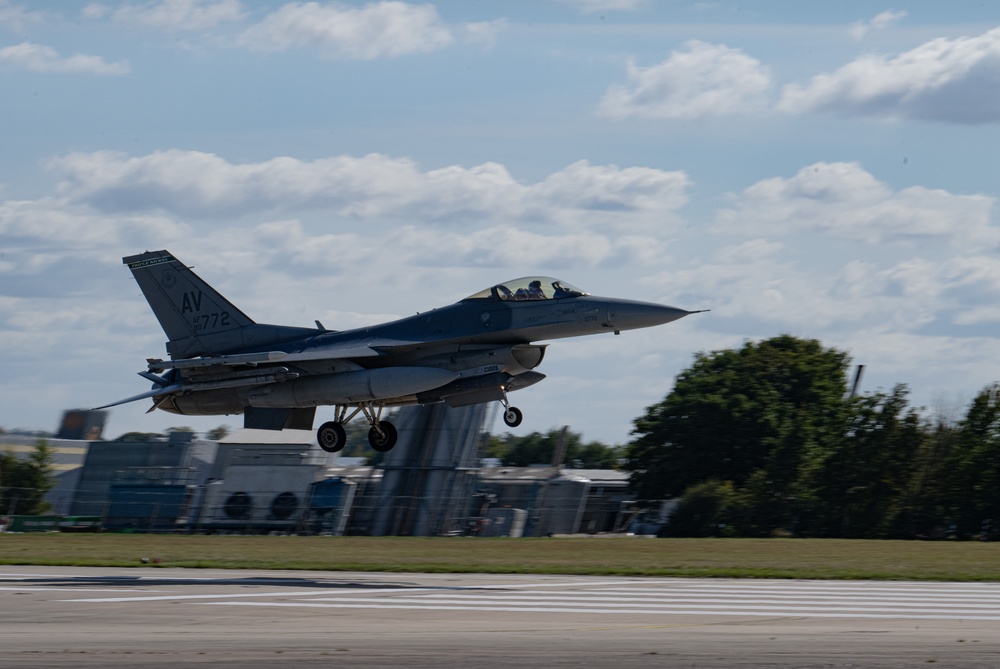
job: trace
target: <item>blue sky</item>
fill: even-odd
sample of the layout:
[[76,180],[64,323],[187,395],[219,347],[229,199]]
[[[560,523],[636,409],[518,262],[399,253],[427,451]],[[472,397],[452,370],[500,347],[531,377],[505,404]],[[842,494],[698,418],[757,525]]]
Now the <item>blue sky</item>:
[[[908,384],[913,404],[955,419],[982,388],[1000,380],[1000,237],[996,201],[1000,194],[1000,20],[986,3],[657,2],[638,0],[559,0],[524,2],[349,3],[177,0],[58,2],[0,0],[0,324],[0,427],[53,430],[63,409],[98,405],[144,391],[144,358],[163,356],[163,335],[120,259],[143,250],[169,249],[258,321],[348,329],[444,305],[502,280],[534,273],[558,276],[593,293],[712,310],[650,331],[554,342],[540,368],[549,379],[513,397],[525,414],[522,433],[568,424],[586,438],[625,444],[634,419],[666,394],[694,354],[786,333],[817,339],[866,365],[865,392]],[[107,433],[240,424],[239,417],[178,418],[138,403],[112,409]]]

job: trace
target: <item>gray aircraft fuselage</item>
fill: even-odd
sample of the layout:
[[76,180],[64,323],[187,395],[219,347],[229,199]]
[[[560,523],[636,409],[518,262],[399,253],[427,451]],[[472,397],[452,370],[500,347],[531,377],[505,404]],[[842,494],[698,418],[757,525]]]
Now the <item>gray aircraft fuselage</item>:
[[451,407],[499,400],[505,407],[504,421],[513,426],[520,423],[521,412],[508,404],[507,393],[536,383],[545,377],[534,370],[544,358],[545,346],[540,341],[649,327],[674,321],[693,312],[653,303],[593,296],[551,277],[528,277],[498,284],[451,305],[390,322],[346,331],[281,326],[257,324],[166,251],[157,251],[124,258],[167,335],[169,360],[149,360],[148,370],[139,373],[153,382],[153,390],[107,406],[152,397],[155,408],[184,415],[244,414],[245,427],[311,429],[316,406],[335,405],[336,419],[323,425],[318,432],[319,444],[331,452],[343,447],[343,425],[360,412],[371,422],[370,442],[378,450],[388,450],[395,441],[394,427],[379,418],[383,407],[446,401]]

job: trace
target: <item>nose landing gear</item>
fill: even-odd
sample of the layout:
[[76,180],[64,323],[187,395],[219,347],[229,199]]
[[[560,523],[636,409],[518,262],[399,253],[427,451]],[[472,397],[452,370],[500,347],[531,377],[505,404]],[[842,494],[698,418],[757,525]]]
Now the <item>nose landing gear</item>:
[[507,395],[506,388],[507,387],[501,386],[501,390],[504,396],[500,400],[505,410],[503,415],[503,419],[506,425],[510,427],[516,427],[521,424],[523,417],[521,410],[510,405]]

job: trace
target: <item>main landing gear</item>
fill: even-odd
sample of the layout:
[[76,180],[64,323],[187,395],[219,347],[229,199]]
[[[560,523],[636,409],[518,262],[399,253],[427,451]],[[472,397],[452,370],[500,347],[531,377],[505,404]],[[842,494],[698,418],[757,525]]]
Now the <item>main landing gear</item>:
[[351,414],[347,415],[348,407],[340,405],[336,406],[336,420],[322,424],[317,431],[317,439],[320,446],[323,450],[332,453],[341,451],[346,446],[346,432],[344,426],[359,413],[363,413],[371,426],[368,435],[369,444],[376,452],[387,452],[395,446],[398,436],[396,428],[389,422],[380,420],[383,404],[365,403],[358,406]]
[[500,401],[505,410],[503,415],[503,419],[506,425],[510,427],[516,427],[521,424],[523,417],[521,410],[510,405],[505,387],[501,386],[501,389],[503,396]]

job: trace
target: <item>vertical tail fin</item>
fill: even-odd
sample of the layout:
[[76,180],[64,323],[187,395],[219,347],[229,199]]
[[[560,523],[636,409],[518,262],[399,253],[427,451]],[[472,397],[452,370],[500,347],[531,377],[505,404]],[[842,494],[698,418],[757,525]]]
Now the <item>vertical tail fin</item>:
[[159,250],[123,258],[123,263],[128,266],[169,340],[168,351],[175,358],[226,352],[245,346],[244,338],[238,333],[243,327],[255,325],[251,319],[166,250]]

